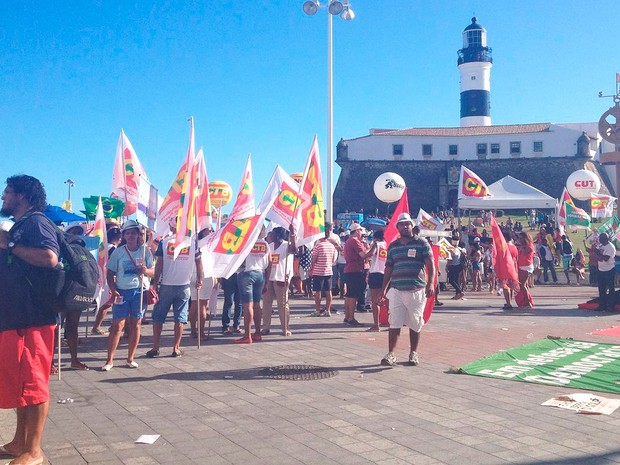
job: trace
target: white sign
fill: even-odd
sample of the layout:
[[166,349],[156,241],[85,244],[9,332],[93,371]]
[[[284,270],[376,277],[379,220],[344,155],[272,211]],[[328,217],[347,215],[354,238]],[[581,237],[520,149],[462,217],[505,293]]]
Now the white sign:
[[590,194],[599,192],[601,185],[599,177],[594,173],[588,170],[582,169],[574,172],[567,178],[566,187],[571,196],[580,200],[590,200]]

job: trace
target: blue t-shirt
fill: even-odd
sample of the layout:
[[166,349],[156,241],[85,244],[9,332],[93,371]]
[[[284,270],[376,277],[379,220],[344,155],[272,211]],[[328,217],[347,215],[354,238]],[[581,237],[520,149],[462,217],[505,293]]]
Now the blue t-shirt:
[[[144,255],[144,265],[148,268],[153,268],[153,258],[151,252],[145,245],[139,246],[137,250],[132,252],[124,245],[116,249],[109,258],[107,265],[108,270],[113,271],[116,275],[116,285],[118,289],[127,290],[139,288],[139,278],[138,271],[134,263],[139,264]],[[143,288],[148,288],[149,284],[149,280],[145,278],[143,281]]]
[[[56,320],[56,314],[49,304],[50,300],[41,295],[52,269],[33,266],[11,254],[5,249],[0,249],[0,331],[41,326],[54,324]],[[50,249],[59,257],[59,246],[57,236],[57,227],[48,219],[38,212],[28,215],[15,223],[9,233],[11,241],[19,246]]]

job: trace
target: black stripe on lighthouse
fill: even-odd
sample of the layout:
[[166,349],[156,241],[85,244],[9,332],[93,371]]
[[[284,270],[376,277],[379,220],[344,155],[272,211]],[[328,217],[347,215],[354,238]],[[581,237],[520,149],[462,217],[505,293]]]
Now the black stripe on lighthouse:
[[461,106],[460,114],[461,118],[473,116],[483,116],[490,117],[490,92],[486,90],[470,90],[461,92],[460,100]]

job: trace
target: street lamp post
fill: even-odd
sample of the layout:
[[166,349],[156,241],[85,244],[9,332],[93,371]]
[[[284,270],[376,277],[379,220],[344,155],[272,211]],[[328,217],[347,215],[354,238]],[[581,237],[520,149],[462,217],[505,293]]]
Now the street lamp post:
[[[350,5],[349,0],[328,0],[326,7],[328,11],[328,51],[327,56],[328,60],[327,65],[328,98],[327,107],[327,172],[326,221],[333,222],[333,165],[334,161],[333,150],[333,19],[333,15],[339,15],[344,20],[354,20],[355,14]],[[308,0],[303,5],[303,12],[310,16],[315,15],[319,8],[323,7],[318,0]]]
[[71,179],[67,179],[64,183],[68,185],[68,199],[65,205],[65,209],[70,212],[72,210],[71,193],[71,188],[75,186],[75,182]]

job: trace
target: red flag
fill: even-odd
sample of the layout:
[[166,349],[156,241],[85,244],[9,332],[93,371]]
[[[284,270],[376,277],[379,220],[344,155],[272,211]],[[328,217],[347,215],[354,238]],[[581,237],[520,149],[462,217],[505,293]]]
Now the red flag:
[[461,169],[458,193],[458,198],[469,197],[484,197],[493,195],[489,191],[488,187],[481,178],[472,171],[461,165]]
[[236,201],[229,216],[229,221],[239,220],[252,217],[255,213],[254,191],[252,171],[250,154],[248,156],[241,184]]
[[195,211],[196,183],[195,142],[193,118],[190,118],[190,141],[185,164],[187,168],[182,190],[177,217],[176,234],[174,248],[174,258],[175,260],[182,249],[190,246],[191,239],[195,232]]
[[515,263],[509,249],[503,234],[493,216],[491,216],[490,224],[493,242],[493,264],[496,275],[498,279],[511,279],[518,282],[518,275]]
[[319,153],[317,137],[315,135],[306,165],[302,181],[299,190],[298,197],[302,202],[296,206],[296,211],[294,218],[298,227],[296,245],[299,246],[311,244],[318,239],[324,236],[325,227],[324,222],[324,210],[321,179],[321,173],[319,163]]
[[384,232],[384,239],[388,245],[400,236],[396,227],[397,221],[398,216],[402,213],[409,212],[407,189],[406,186],[402,195],[396,207],[388,225]]
[[[436,244],[431,245],[433,256],[433,260],[435,268],[435,273],[433,285],[433,289],[437,288],[438,277],[439,273],[439,267],[438,263],[440,252],[440,247]],[[425,324],[427,323],[431,315],[434,308],[435,301],[435,297],[433,295],[431,298],[427,298],[423,314],[423,319]]]

